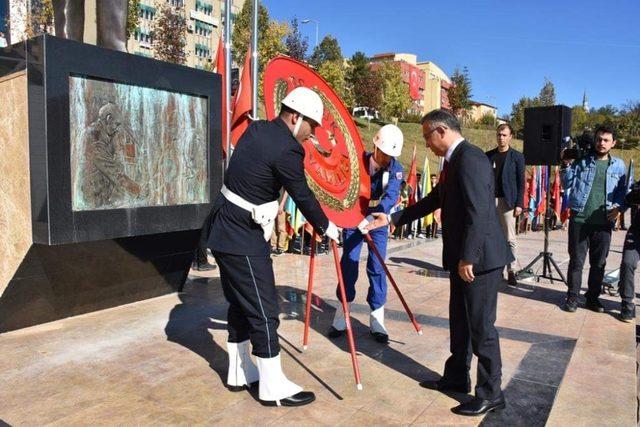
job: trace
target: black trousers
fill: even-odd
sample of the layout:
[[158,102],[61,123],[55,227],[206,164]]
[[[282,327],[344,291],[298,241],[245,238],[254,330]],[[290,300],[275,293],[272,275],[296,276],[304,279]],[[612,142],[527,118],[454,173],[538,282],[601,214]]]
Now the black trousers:
[[632,225],[626,235],[623,250],[623,255],[620,270],[620,277],[619,288],[623,307],[634,310],[635,306],[633,301],[635,293],[635,286],[634,279],[637,266],[640,261],[640,236]]
[[195,262],[200,265],[207,264],[208,262],[207,253],[206,251],[211,228],[211,223],[212,211],[207,217],[202,227],[198,243],[198,248],[196,249]]
[[570,221],[569,228],[568,249],[570,257],[568,269],[568,298],[578,298],[582,283],[582,273],[586,257],[588,252],[590,266],[588,280],[588,290],[584,296],[589,300],[593,300],[598,298],[601,292],[607,258],[611,240],[611,228],[608,226],[591,226]]
[[279,324],[279,312],[277,292],[275,285],[272,261],[269,256],[251,256],[233,255],[214,251],[213,254],[220,269],[221,279],[224,294],[229,304],[227,321],[228,337],[228,342],[238,343],[250,339],[253,349],[252,353],[257,357],[268,358],[277,356],[280,350],[277,332]]
[[502,267],[487,272],[476,274],[473,283],[468,283],[463,281],[456,271],[450,271],[450,300],[449,307],[450,347],[451,355],[446,362],[444,371],[443,380],[455,384],[465,385],[470,382],[469,373],[472,354],[476,355],[478,359],[477,382],[475,389],[476,396],[485,399],[495,399],[501,395],[501,357],[498,332],[495,327],[498,283],[502,280]]

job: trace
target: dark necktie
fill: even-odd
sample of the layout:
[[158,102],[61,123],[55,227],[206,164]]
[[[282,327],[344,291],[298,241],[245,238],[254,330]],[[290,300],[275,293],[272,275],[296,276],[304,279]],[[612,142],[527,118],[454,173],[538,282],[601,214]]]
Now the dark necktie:
[[446,159],[443,164],[443,167],[440,173],[439,184],[444,184],[444,183],[446,179],[448,167],[448,162]]

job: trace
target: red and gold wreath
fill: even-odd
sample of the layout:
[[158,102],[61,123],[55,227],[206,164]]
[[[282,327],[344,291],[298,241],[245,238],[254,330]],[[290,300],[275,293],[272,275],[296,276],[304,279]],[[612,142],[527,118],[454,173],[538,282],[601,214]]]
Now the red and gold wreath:
[[324,106],[323,123],[316,129],[314,137],[307,140],[303,143],[305,151],[305,171],[308,183],[329,219],[340,227],[354,227],[363,219],[367,209],[370,196],[370,179],[363,162],[363,145],[356,126],[344,104],[323,78],[305,64],[286,57],[278,57],[269,62],[264,73],[264,93],[267,118],[271,120],[279,114],[282,99],[294,88],[304,86],[314,90],[322,99]]

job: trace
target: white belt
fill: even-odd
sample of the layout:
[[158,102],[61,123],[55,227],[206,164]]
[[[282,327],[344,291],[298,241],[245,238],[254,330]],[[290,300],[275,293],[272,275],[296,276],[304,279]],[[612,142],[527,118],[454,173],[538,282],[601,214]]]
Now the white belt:
[[279,203],[277,199],[273,201],[259,205],[256,205],[247,201],[238,195],[229,190],[226,186],[222,185],[221,192],[228,201],[245,210],[251,213],[253,221],[259,225],[260,225],[263,230],[265,241],[269,241],[273,231],[274,221],[278,214]]

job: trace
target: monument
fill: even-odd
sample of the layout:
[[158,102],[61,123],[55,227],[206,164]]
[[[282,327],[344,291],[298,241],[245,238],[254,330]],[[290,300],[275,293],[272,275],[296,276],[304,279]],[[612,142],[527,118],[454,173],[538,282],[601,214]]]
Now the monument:
[[[126,52],[126,32],[128,0],[98,0],[96,6],[97,46],[121,51]],[[55,36],[82,42],[84,37],[85,5],[85,0],[51,0],[54,12]]]
[[4,153],[0,158],[0,305],[0,332],[11,330],[180,290],[187,276],[201,228],[221,184],[221,80],[216,74],[51,36],[43,35],[0,50],[0,144]]

